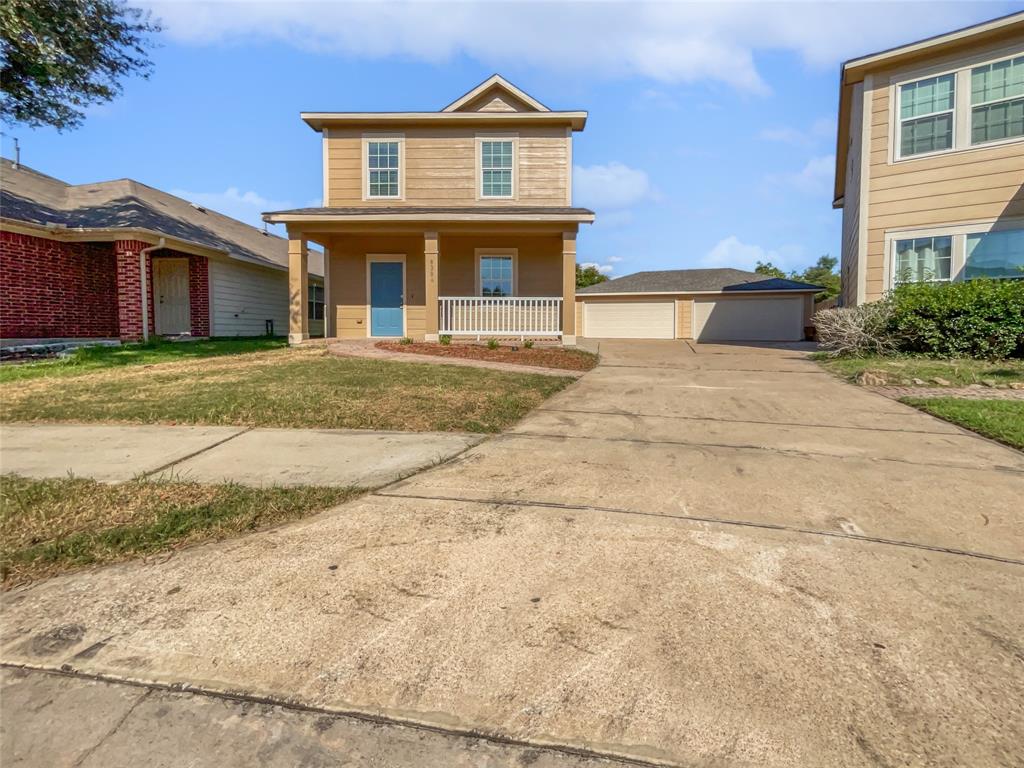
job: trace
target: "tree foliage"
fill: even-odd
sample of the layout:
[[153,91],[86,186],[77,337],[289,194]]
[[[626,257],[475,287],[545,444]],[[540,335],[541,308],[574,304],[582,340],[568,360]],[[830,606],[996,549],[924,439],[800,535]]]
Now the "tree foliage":
[[607,281],[608,277],[600,272],[596,266],[590,265],[583,267],[576,263],[576,287],[581,288]]
[[754,271],[760,274],[775,278],[789,279],[822,286],[824,290],[815,295],[815,300],[819,301],[836,296],[840,293],[840,276],[835,270],[838,263],[837,259],[828,255],[822,255],[815,264],[800,272],[795,270],[788,274],[770,262],[762,262],[758,261]]
[[47,125],[63,130],[79,127],[84,119],[84,107],[109,101],[122,92],[121,79],[134,74],[147,78],[153,67],[146,50],[149,35],[159,32],[160,26],[151,20],[148,12],[128,6],[121,0],[4,0],[0,6],[0,85],[3,95],[0,116],[6,123],[22,123],[33,127]]

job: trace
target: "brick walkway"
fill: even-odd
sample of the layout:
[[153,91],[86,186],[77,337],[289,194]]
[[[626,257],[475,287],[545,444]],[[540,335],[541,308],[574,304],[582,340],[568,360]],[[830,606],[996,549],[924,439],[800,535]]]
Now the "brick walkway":
[[899,399],[907,397],[922,398],[953,398],[983,400],[1024,400],[1024,390],[1019,390],[1004,388],[995,388],[978,385],[962,387],[932,387],[910,386],[880,387],[866,387],[871,391],[893,399]]

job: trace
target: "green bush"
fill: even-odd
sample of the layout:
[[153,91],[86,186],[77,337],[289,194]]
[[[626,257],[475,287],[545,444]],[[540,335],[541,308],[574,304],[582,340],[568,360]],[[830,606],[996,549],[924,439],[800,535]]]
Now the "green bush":
[[401,338],[399,343],[403,345],[409,345],[413,344],[413,339],[409,337],[405,337]]
[[887,323],[889,335],[899,351],[947,358],[966,357],[988,359],[1024,357],[1024,280],[993,280],[980,279],[965,282],[904,284],[893,290],[888,299],[892,309]]
[[452,336],[448,334],[443,334],[439,336],[439,343],[442,345],[450,345],[452,342]]
[[498,340],[492,338],[487,341],[487,348],[493,350],[498,349],[499,345]]
[[534,341],[532,340],[526,340],[523,344],[524,348],[528,349],[532,349],[534,346]]

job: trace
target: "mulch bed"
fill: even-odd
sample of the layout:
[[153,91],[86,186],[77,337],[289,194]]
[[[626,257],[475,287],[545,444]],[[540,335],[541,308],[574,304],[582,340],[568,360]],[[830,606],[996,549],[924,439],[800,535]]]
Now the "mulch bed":
[[519,346],[503,345],[494,350],[479,344],[457,344],[443,345],[438,343],[416,342],[409,344],[390,341],[382,341],[375,344],[377,348],[395,352],[479,360],[569,370],[591,370],[598,362],[597,356],[587,352],[557,347],[536,347],[529,349]]

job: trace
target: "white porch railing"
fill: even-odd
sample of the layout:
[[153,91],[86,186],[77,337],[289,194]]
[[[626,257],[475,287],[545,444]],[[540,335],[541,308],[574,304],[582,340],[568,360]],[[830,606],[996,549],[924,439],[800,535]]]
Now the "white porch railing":
[[442,297],[438,299],[439,322],[439,333],[443,335],[461,336],[513,336],[528,337],[557,336],[561,335],[562,297]]

